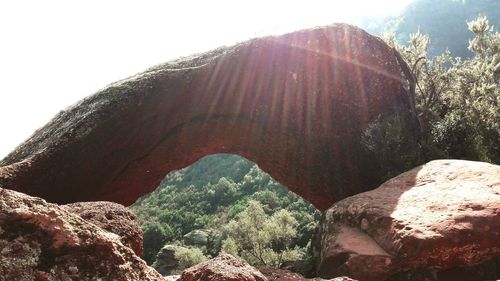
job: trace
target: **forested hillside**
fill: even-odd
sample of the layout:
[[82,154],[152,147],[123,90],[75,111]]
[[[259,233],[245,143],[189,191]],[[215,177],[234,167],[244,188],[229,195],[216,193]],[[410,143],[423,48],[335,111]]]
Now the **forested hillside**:
[[500,1],[494,0],[444,0],[440,1],[432,0],[416,0],[409,5],[400,15],[386,18],[366,18],[362,25],[369,32],[376,35],[389,31],[395,33],[398,42],[406,44],[410,38],[410,34],[414,33],[419,29],[421,33],[429,35],[430,39],[430,43],[428,53],[431,56],[436,56],[444,52],[447,47],[450,51],[452,56],[464,57],[472,57],[473,53],[468,48],[468,40],[473,38],[473,34],[468,32],[466,22],[474,19],[480,15],[485,16],[489,19],[491,24],[496,27],[500,26]]
[[253,200],[261,203],[266,214],[271,215],[282,209],[289,210],[297,222],[297,236],[292,245],[303,248],[307,246],[320,215],[314,207],[297,196],[275,181],[253,163],[237,155],[220,154],[205,157],[189,167],[169,174],[162,182],[159,188],[153,192],[139,199],[131,208],[139,217],[143,224],[145,255],[145,259],[151,264],[159,249],[166,243],[173,243],[182,241],[183,235],[197,229],[203,229],[208,231],[218,240],[204,251],[206,255],[216,255],[219,251],[224,238],[223,227],[227,224],[246,208],[248,201]]

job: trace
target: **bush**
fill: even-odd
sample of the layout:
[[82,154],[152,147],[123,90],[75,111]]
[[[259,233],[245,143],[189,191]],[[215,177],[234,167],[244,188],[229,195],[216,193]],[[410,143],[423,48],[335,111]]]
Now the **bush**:
[[452,58],[449,51],[432,58],[428,58],[427,51],[430,40],[428,36],[418,32],[410,36],[410,43],[407,47],[396,42],[394,34],[386,34],[381,37],[398,51],[409,65],[416,80],[416,107],[423,126],[423,134],[422,145],[425,161],[437,158],[454,158],[476,160],[496,163],[500,163],[500,34],[491,27],[486,17],[479,17],[468,23],[469,30],[474,33],[474,38],[469,43],[469,49],[475,55],[470,59]]
[[243,259],[253,265],[263,265],[279,267],[285,262],[299,260],[303,255],[304,250],[297,247],[291,248],[292,242],[297,236],[297,231],[298,223],[289,211],[283,209],[276,212],[270,216],[266,215],[262,206],[258,201],[249,201],[247,208],[242,212],[236,220],[232,220],[226,227],[226,232],[228,237],[223,243],[221,251]]
[[185,269],[198,264],[207,260],[207,258],[200,249],[196,248],[194,248],[178,247],[175,252],[175,257],[178,261],[179,265],[178,264],[178,269],[181,271]]
[[[167,231],[158,223],[148,223],[143,226],[144,248],[144,259],[150,266],[154,262],[157,254],[159,250],[163,247],[165,243],[173,237],[172,233]],[[170,228],[167,229],[170,230]]]

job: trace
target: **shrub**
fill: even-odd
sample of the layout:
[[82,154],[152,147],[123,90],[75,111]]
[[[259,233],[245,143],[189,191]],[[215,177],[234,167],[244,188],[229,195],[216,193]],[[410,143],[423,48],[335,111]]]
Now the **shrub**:
[[246,209],[240,213],[238,218],[232,221],[227,225],[226,230],[228,237],[223,243],[222,247],[222,251],[232,255],[243,259],[253,265],[264,265],[278,267],[287,261],[292,261],[299,260],[303,255],[303,249],[297,247],[291,248],[292,242],[297,236],[297,231],[298,223],[289,211],[283,209],[276,212],[270,216],[266,215],[262,206],[258,201],[249,201]]
[[178,269],[182,271],[182,270],[198,264],[207,260],[207,258],[200,249],[196,248],[178,247],[177,248],[175,252],[175,257],[178,261],[179,265],[178,264]]

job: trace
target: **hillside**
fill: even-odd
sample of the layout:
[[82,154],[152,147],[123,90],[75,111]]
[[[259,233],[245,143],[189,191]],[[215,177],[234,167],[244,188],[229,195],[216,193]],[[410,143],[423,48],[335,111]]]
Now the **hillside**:
[[472,57],[473,53],[467,49],[469,40],[473,37],[472,33],[468,32],[466,22],[475,19],[478,15],[487,16],[491,23],[496,27],[500,26],[500,1],[490,0],[445,0],[441,1],[429,0],[416,0],[407,7],[400,15],[386,18],[366,18],[361,26],[371,33],[377,35],[387,31],[394,32],[399,42],[406,44],[409,40],[411,34],[419,30],[424,34],[428,34],[431,39],[429,47],[429,56],[435,56],[441,54],[448,48],[451,52],[452,56],[464,57]]
[[[255,164],[237,155],[223,154],[218,154],[205,157],[189,167],[169,174],[155,191],[139,199],[131,208],[141,220],[145,239],[145,260],[152,263],[157,252],[166,242],[174,243],[182,240],[182,236],[196,229],[206,229],[219,230],[239,213],[244,210],[247,202],[252,199],[262,203],[267,214],[271,214],[281,209],[289,210],[299,223],[298,236],[294,244],[304,248],[310,240],[313,230],[320,218],[320,213],[311,205],[275,181]],[[212,249],[207,249],[208,254],[215,254],[221,249],[219,245]]]

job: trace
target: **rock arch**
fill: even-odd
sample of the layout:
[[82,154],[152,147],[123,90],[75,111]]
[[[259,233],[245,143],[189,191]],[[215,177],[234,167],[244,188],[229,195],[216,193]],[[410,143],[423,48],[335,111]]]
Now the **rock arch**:
[[277,37],[261,38],[156,66],[130,78],[114,83],[62,112],[0,162],[0,186],[61,203],[92,200],[108,200],[130,205],[140,196],[154,189],[167,172],[187,166],[203,156],[221,152],[238,154],[255,162],[266,172],[323,211],[337,200],[379,186],[385,173],[384,160],[377,148],[369,143],[370,133],[388,118],[396,118],[397,131],[413,140],[418,126],[409,86],[410,80],[403,75],[406,64],[398,61],[394,50],[380,40],[355,27],[340,24],[326,27],[300,31]]

